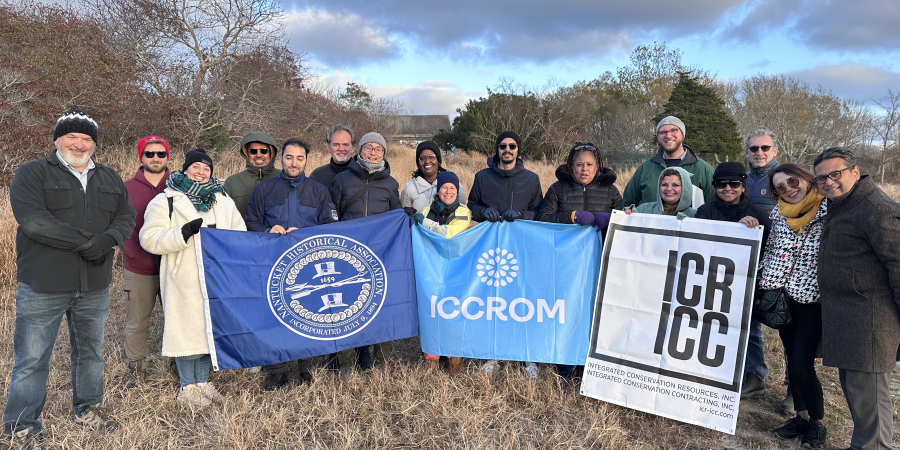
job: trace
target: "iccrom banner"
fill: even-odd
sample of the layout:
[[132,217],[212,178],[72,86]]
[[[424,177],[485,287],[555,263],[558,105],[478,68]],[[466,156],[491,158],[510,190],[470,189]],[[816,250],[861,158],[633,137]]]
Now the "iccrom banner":
[[614,212],[601,258],[600,278],[589,349],[581,391],[584,395],[638,410],[734,434],[736,425],[757,264],[761,248],[762,228],[747,228],[742,224],[695,219],[678,220],[674,217]]

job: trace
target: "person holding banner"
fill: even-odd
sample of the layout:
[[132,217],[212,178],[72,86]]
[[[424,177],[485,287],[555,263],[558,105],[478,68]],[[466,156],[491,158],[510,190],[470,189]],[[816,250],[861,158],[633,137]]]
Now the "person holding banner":
[[[440,187],[437,183],[438,174],[448,171],[442,165],[442,157],[440,149],[437,144],[432,141],[423,141],[417,147],[415,152],[417,169],[413,172],[411,180],[403,188],[400,194],[400,201],[407,214],[411,216],[417,212],[421,212],[432,203]],[[458,187],[459,200],[464,204],[466,200],[462,187]]]
[[787,371],[790,378],[789,387],[797,415],[773,431],[781,438],[790,439],[800,437],[803,446],[819,449],[825,443],[826,429],[822,421],[824,414],[823,390],[814,368],[816,354],[822,340],[822,311],[817,274],[817,261],[827,205],[824,197],[814,188],[813,175],[795,164],[781,164],[770,171],[769,190],[778,194],[778,203],[770,215],[772,227],[759,270],[758,287],[764,290],[784,290],[790,299],[789,306],[792,323],[778,331],[787,357]]
[[692,206],[693,191],[690,181],[690,173],[680,167],[669,167],[661,172],[658,182],[658,197],[653,203],[644,203],[636,207],[632,204],[625,210],[626,214],[637,213],[665,215],[675,216],[680,220],[686,217],[695,217],[696,211]]
[[[428,229],[445,237],[450,238],[469,229],[472,224],[471,212],[465,205],[461,204],[460,185],[458,178],[454,172],[445,171],[436,176],[436,183],[438,189],[431,204],[424,207],[422,211],[414,215],[416,222]],[[451,374],[456,374],[461,372],[463,368],[463,357],[447,357],[448,368]],[[435,368],[439,367],[442,356],[424,353],[426,365]]]
[[202,148],[187,152],[182,170],[172,172],[166,183],[167,188],[147,205],[144,224],[139,234],[141,246],[150,253],[161,255],[160,276],[165,324],[162,345],[162,355],[175,357],[181,386],[176,400],[192,407],[201,407],[225,399],[208,380],[211,360],[206,331],[206,316],[196,252],[197,236],[201,227],[246,231],[245,223],[234,203],[225,193],[219,179],[212,177],[214,163]]
[[700,206],[697,210],[695,217],[701,219],[742,223],[749,228],[753,228],[762,225],[764,230],[762,243],[766,243],[771,223],[769,217],[763,209],[750,203],[750,199],[746,194],[746,182],[747,176],[743,165],[738,162],[723,162],[716,167],[713,178],[713,186],[716,192],[716,196],[713,201]]
[[[401,208],[399,196],[399,183],[390,175],[390,166],[385,158],[387,145],[383,136],[375,131],[366,134],[359,140],[359,154],[350,160],[350,167],[336,176],[330,189],[330,193],[340,221],[362,218]],[[368,346],[357,347],[356,364],[365,369],[369,369],[376,363],[383,364],[390,355],[392,343],[384,342],[375,345],[374,361]],[[350,376],[353,364],[352,350],[346,350],[338,354],[341,376],[345,378]]]

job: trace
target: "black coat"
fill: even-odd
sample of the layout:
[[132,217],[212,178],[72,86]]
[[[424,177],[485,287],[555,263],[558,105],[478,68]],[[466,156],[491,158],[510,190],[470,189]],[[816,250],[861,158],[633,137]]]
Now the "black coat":
[[488,158],[488,167],[479,171],[475,176],[472,189],[469,195],[467,207],[472,211],[473,220],[480,222],[486,221],[482,213],[487,207],[492,207],[502,214],[507,210],[512,209],[520,213],[522,219],[532,220],[536,218],[542,199],[542,189],[538,175],[524,168],[523,160],[517,158],[515,166],[509,170],[504,170],[499,167],[499,159],[494,156]]
[[[331,197],[342,221],[365,217],[400,208],[399,191],[399,184],[390,174],[390,165],[385,160],[385,167],[380,171],[370,174],[352,158],[349,169],[338,174],[335,178],[330,190]],[[367,191],[350,205],[347,204],[358,190],[365,188],[367,185],[371,185]]]
[[697,210],[695,218],[700,219],[733,222],[739,222],[743,217],[750,216],[756,218],[760,224],[764,227],[762,240],[759,254],[761,259],[765,247],[772,224],[767,212],[761,207],[750,203],[750,199],[746,194],[743,194],[739,203],[735,204],[724,203],[717,195],[713,200],[700,206]]
[[824,365],[864,372],[890,372],[894,367],[900,345],[900,205],[889,198],[869,177],[862,177],[850,192],[829,203],[820,243],[818,262],[818,278],[822,308]]
[[588,185],[584,186],[574,180],[566,164],[559,166],[556,170],[557,181],[551,185],[543,199],[537,218],[538,221],[567,224],[572,224],[572,211],[587,211],[592,213],[609,212],[623,209],[623,201],[619,191],[614,185],[617,177],[614,171],[608,168],[602,168]]
[[37,292],[91,291],[109,287],[114,259],[111,249],[102,265],[94,265],[94,261],[87,261],[73,250],[88,241],[81,231],[96,235],[105,234],[113,238],[118,246],[122,246],[132,233],[135,222],[135,212],[122,179],[111,167],[96,163],[84,190],[79,180],[59,161],[55,151],[49,156],[28,162],[17,170],[10,188],[10,201],[13,213],[18,225],[16,236],[17,266],[17,281],[28,285]]
[[331,158],[328,164],[319,167],[312,171],[309,178],[321,184],[327,188],[331,187],[337,174],[341,173],[349,169],[349,161],[344,164],[338,164]]

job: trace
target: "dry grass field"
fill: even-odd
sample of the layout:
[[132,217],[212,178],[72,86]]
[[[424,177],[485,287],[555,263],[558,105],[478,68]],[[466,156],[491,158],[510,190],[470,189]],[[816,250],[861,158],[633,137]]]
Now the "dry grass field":
[[[163,321],[158,309],[154,313],[151,329],[151,370],[144,385],[126,391],[122,348],[124,321],[121,286],[121,256],[113,277],[111,309],[106,329],[106,392],[103,408],[121,424],[118,431],[108,434],[83,430],[72,422],[68,334],[63,323],[52,360],[47,402],[42,416],[48,448],[92,449],[159,448],[240,449],[355,449],[384,448],[469,449],[578,449],[585,448],[638,449],[748,449],[797,448],[799,442],[778,440],[769,431],[785,420],[776,410],[784,394],[782,349],[777,334],[767,330],[766,355],[771,369],[766,396],[741,403],[736,437],[623,408],[581,396],[576,388],[560,381],[549,367],[542,367],[541,380],[529,383],[515,367],[507,367],[492,379],[481,373],[474,361],[461,376],[426,370],[415,337],[395,344],[395,358],[383,372],[373,371],[345,381],[319,369],[311,386],[295,382],[286,390],[263,392],[263,375],[241,370],[214,373],[211,378],[228,399],[223,405],[194,411],[174,401],[178,382],[159,353]],[[15,307],[15,263],[14,240],[16,225],[10,209],[7,189],[0,190],[0,401],[4,405],[14,358],[12,342]],[[848,447],[851,423],[834,368],[818,367],[824,386],[829,448]],[[458,173],[467,193],[475,172],[485,166],[485,157],[462,154],[444,158],[444,166]],[[410,180],[414,158],[413,149],[390,145],[387,157],[401,186]],[[109,158],[101,148],[96,158],[115,167],[127,179],[139,165],[132,150],[121,151],[129,157]],[[244,168],[236,152],[215,155],[215,176],[224,177]],[[555,164],[526,163],[526,167],[539,173],[545,191],[554,180]],[[315,145],[307,172],[328,160],[323,145]],[[620,172],[619,187],[623,188],[633,170]],[[900,189],[892,185],[890,194],[896,198]],[[169,167],[181,167],[178,155]]]

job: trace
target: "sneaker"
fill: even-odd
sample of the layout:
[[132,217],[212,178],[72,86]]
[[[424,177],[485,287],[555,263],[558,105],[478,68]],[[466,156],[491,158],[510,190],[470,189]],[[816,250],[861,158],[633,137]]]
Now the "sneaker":
[[747,372],[746,379],[741,390],[741,399],[745,399],[766,394],[766,388],[765,381],[754,372]]
[[256,366],[248,369],[249,371],[249,373],[254,374],[260,373],[262,369],[261,366]]
[[524,370],[526,378],[530,380],[539,380],[539,368],[535,363],[531,362],[527,362],[525,365]]
[[482,370],[485,374],[490,375],[500,370],[500,366],[499,361],[495,360],[491,360],[482,365]]
[[221,403],[225,401],[225,397],[219,393],[219,392],[211,382],[207,382],[202,384],[197,384],[203,397],[209,400],[213,403]]
[[80,415],[76,415],[74,419],[74,423],[97,430],[104,430],[110,432],[115,431],[118,427],[118,423],[105,415],[96,405],[91,405],[87,411]]
[[794,408],[794,403],[792,395],[792,392],[789,388],[785,397],[782,401],[780,407],[781,405],[781,410],[782,414],[789,415],[796,415],[796,412]]
[[810,426],[810,422],[798,416],[796,416],[789,420],[783,425],[773,430],[773,432],[781,438],[786,439],[793,439],[799,436],[805,435]]
[[268,374],[264,387],[265,391],[273,391],[280,388],[284,386],[288,383],[289,379],[288,373],[275,373],[271,374]]
[[209,406],[212,401],[204,396],[201,390],[197,385],[192,384],[183,387],[179,393],[176,399],[179,402],[187,405],[191,407],[197,407],[197,408]]
[[41,433],[33,433],[33,427],[27,427],[27,428],[14,432],[10,435],[5,436],[1,443],[7,448],[18,450],[41,450],[43,449]]
[[820,421],[810,421],[806,433],[802,435],[801,442],[801,446],[805,448],[816,449],[822,449],[825,443],[827,431],[825,425]]

